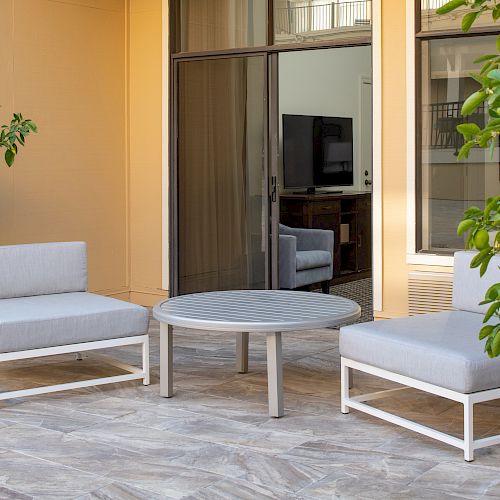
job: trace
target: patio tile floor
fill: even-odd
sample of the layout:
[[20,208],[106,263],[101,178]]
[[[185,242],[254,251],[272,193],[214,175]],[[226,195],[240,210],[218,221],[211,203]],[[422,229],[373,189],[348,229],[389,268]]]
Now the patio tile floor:
[[[268,418],[264,336],[250,336],[250,373],[240,376],[234,369],[234,337],[226,334],[175,330],[175,398],[159,398],[159,325],[151,320],[152,384],[148,388],[133,382],[0,402],[0,498],[150,499],[167,498],[211,499],[317,499],[326,498],[399,499],[500,498],[500,446],[477,451],[474,464],[463,463],[461,451],[353,411],[348,416],[340,414],[338,332],[329,330],[284,334],[284,372],[286,416],[280,419]],[[80,362],[69,356],[0,365],[1,389],[47,384],[120,372],[89,356]],[[459,405],[414,391],[403,391],[391,400],[379,400],[379,406],[460,436],[462,421]],[[499,407],[497,402],[478,406],[476,431],[479,436],[500,432]],[[362,375],[355,375],[355,386],[376,390],[390,385]],[[132,363],[140,363],[140,353],[132,347],[113,350],[115,356]]]

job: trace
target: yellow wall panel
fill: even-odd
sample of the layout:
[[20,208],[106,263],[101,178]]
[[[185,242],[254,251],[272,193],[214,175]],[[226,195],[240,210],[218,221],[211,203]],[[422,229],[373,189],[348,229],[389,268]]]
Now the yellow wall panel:
[[130,245],[131,267],[131,299],[150,304],[166,293],[161,290],[162,282],[162,84],[162,0],[130,0],[130,99],[129,103],[130,117]]
[[89,246],[89,284],[91,289],[99,291],[120,291],[128,288],[127,232],[126,83],[126,0],[58,0],[0,0],[0,30],[3,34],[0,49],[1,76],[0,81],[0,121],[5,122],[13,111],[22,112],[37,122],[40,134],[31,136],[10,171],[4,164],[0,164],[0,244],[72,240],[86,240]]

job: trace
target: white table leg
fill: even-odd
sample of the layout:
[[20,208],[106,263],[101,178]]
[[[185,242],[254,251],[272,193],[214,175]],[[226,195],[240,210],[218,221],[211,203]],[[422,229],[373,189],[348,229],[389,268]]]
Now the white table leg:
[[269,415],[273,417],[280,417],[284,415],[283,392],[282,348],[281,332],[267,333],[267,360],[268,382]]
[[236,365],[238,373],[248,373],[248,356],[249,336],[249,332],[237,332],[236,335]]
[[471,401],[469,396],[463,404],[464,408],[464,459],[469,462],[474,460],[474,429],[473,422],[474,406]]
[[160,396],[169,398],[173,396],[173,339],[172,326],[164,323],[160,323]]
[[345,401],[349,399],[349,390],[351,387],[350,377],[352,372],[351,368],[346,366],[343,358],[341,358],[341,411],[344,415],[349,413],[349,407],[345,405]]

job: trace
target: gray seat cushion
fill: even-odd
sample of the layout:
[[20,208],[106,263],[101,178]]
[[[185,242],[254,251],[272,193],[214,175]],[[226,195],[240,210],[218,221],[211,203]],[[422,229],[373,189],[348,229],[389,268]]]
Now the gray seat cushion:
[[477,335],[482,325],[483,315],[476,313],[461,311],[452,311],[352,325],[341,329],[340,336],[340,356],[462,393],[471,393],[500,387],[500,358],[490,359],[484,352],[484,343],[478,341]]
[[93,341],[112,339],[145,334],[148,329],[148,312],[145,308],[119,300],[85,292],[75,292],[0,300],[0,353],[11,352]]
[[296,256],[296,270],[298,271],[323,267],[331,265],[332,258],[330,252],[321,250],[311,250],[309,251],[297,251]]

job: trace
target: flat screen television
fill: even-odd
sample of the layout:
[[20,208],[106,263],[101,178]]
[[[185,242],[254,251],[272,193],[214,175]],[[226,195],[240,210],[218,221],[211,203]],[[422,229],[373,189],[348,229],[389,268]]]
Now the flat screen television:
[[353,186],[353,127],[352,118],[315,116],[283,114],[283,159],[284,185],[285,189],[305,188],[312,193],[316,187],[347,186]]

